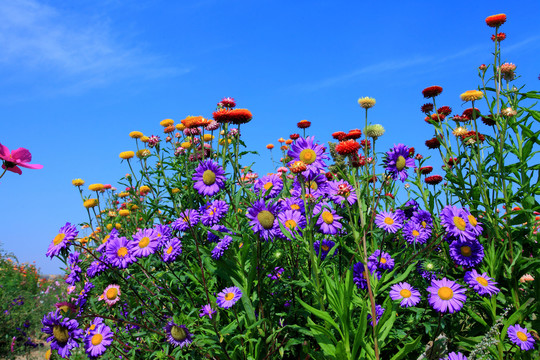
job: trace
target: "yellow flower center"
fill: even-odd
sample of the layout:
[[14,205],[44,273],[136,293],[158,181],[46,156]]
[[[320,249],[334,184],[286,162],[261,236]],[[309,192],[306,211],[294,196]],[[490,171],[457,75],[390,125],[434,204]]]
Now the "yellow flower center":
[[58,342],[63,344],[67,343],[67,342],[69,338],[69,333],[67,328],[63,326],[58,325],[54,325],[53,330],[53,334],[55,338]]
[[263,210],[257,215],[257,219],[263,228],[267,230],[272,228],[275,219],[274,215],[270,212],[266,210]]
[[517,330],[516,335],[521,341],[527,341],[528,339],[527,335],[524,332],[518,331]]
[[403,298],[407,298],[411,297],[412,294],[410,290],[406,289],[402,289],[400,292],[400,294]]
[[438,291],[438,296],[443,300],[449,300],[453,298],[453,292],[451,288],[447,287],[440,287]]
[[464,231],[466,227],[466,224],[464,219],[460,217],[456,216],[454,216],[453,219],[453,221],[455,225],[459,230]]
[[171,254],[171,253],[173,249],[173,248],[171,245],[166,251],[167,254]]
[[91,341],[92,345],[96,346],[100,344],[101,344],[102,340],[103,340],[103,336],[100,334],[96,334],[92,336]]
[[300,206],[296,204],[293,204],[290,206],[292,210],[300,210]]
[[468,219],[470,224],[474,227],[478,226],[477,225],[477,221],[476,218],[472,215],[468,215]]
[[95,329],[96,328],[96,324],[91,324],[93,325],[90,325],[89,329],[90,331]]
[[177,326],[173,326],[171,329],[171,336],[177,341],[181,341],[185,339],[186,339],[187,335],[186,331],[182,328]]
[[105,243],[109,240],[110,236],[111,235],[107,235],[102,241],[102,243]]
[[285,226],[290,229],[296,228],[297,226],[297,224],[295,220],[291,219],[286,221],[285,222]]
[[323,221],[327,224],[332,224],[334,220],[334,218],[331,212],[327,211],[323,211],[322,215]]
[[126,247],[122,247],[117,250],[117,255],[120,257],[125,257],[128,253],[128,249]]
[[380,263],[385,264],[387,261],[385,258],[380,258]]
[[318,186],[316,182],[314,181],[309,181],[308,184],[310,189],[313,190],[317,190],[318,188]]
[[61,306],[57,309],[60,309],[63,313],[67,313],[69,309],[69,306],[65,305]]
[[412,233],[413,236],[416,237],[420,235],[419,231],[415,230],[413,230]]
[[312,164],[316,159],[316,153],[311,149],[306,149],[302,150],[299,157],[301,161],[302,161],[306,164]]
[[476,281],[481,284],[481,285],[485,287],[488,286],[488,281],[484,278],[480,276],[476,278]]
[[426,228],[427,224],[425,221],[422,221],[421,224],[423,228]]
[[216,174],[211,170],[205,170],[203,174],[203,181],[205,185],[212,185],[215,183],[216,179]]
[[460,250],[461,250],[461,254],[464,256],[469,257],[472,255],[472,251],[470,247],[468,246],[462,246]]
[[150,241],[149,237],[143,237],[139,242],[139,244],[138,244],[140,248],[144,248],[148,246],[150,242]]
[[399,171],[403,170],[404,167],[405,169],[406,163],[406,159],[402,156],[400,155],[396,161],[396,169]]
[[321,247],[324,252],[325,252],[329,251],[329,247],[326,245],[322,245]]
[[112,287],[108,289],[106,293],[106,296],[108,300],[112,300],[116,299],[116,298],[118,294],[118,289],[114,287]]
[[264,186],[263,186],[266,191],[267,191],[273,187],[273,183],[271,182],[266,182],[268,183],[264,184]]
[[66,235],[64,233],[60,233],[56,235],[53,241],[53,244],[56,245],[60,244],[64,239]]
[[389,225],[391,225],[395,222],[394,221],[391,217],[386,217],[384,220],[385,223]]
[[232,300],[234,297],[234,293],[232,292],[228,292],[225,296],[225,300],[228,301]]

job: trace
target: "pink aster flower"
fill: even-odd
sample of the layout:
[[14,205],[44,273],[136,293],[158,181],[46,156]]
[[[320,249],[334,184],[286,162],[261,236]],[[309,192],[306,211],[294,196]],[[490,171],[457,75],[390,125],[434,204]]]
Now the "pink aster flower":
[[31,153],[26,149],[22,147],[11,151],[5,146],[0,143],[0,159],[3,160],[2,169],[16,173],[20,175],[23,173],[19,166],[31,169],[39,169],[43,168],[43,165],[29,163],[32,159]]

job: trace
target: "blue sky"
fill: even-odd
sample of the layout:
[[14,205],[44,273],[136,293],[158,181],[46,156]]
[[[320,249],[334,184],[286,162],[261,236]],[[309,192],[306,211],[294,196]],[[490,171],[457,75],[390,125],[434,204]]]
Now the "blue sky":
[[423,142],[433,134],[418,108],[425,102],[420,91],[431,84],[445,88],[437,105],[450,105],[457,114],[467,107],[459,100],[459,93],[478,87],[477,67],[492,60],[492,30],[483,22],[488,15],[506,13],[509,21],[500,29],[508,35],[502,45],[504,59],[517,65],[518,84],[527,84],[528,89],[538,89],[540,38],[538,26],[540,3],[536,1],[517,1],[509,8],[508,1],[383,2],[339,1],[85,1],[11,0],[0,4],[0,142],[10,148],[26,147],[33,153],[33,162],[45,165],[42,170],[23,170],[22,176],[8,172],[0,181],[0,241],[4,250],[15,253],[21,261],[35,261],[44,273],[59,273],[60,262],[44,257],[49,243],[66,220],[76,224],[84,220],[86,214],[76,189],[70,185],[73,178],[82,178],[88,183],[114,183],[129,170],[118,158],[118,153],[135,147],[127,133],[136,129],[148,134],[160,134],[159,121],[167,117],[178,121],[189,115],[211,116],[217,102],[225,96],[234,96],[239,106],[251,109],[254,120],[241,133],[249,148],[257,151],[255,170],[265,174],[272,166],[264,145],[297,131],[296,123],[305,118],[313,123],[309,132],[323,142],[331,140],[331,132],[363,127],[363,113],[356,102],[359,97],[375,97],[378,103],[370,112],[370,121],[384,125],[387,131],[376,146],[382,152],[397,143],[405,143],[425,155],[430,155]]

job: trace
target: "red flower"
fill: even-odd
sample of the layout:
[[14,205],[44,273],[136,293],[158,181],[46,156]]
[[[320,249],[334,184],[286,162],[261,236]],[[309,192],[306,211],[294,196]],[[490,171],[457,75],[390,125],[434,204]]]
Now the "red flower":
[[295,140],[296,140],[301,136],[298,134],[291,134],[290,137],[290,139]]
[[412,157],[413,157],[415,153],[415,149],[414,147],[410,147],[409,150],[409,156]]
[[443,106],[438,109],[438,113],[443,115],[445,116],[449,115],[452,111],[452,109],[448,106]]
[[487,116],[482,116],[481,119],[484,124],[488,126],[494,126],[496,124],[495,120],[491,117]]
[[[462,115],[463,116],[469,119],[474,119],[472,118],[474,117],[478,118],[481,116],[480,111],[479,109],[475,108],[469,108],[465,110],[464,111]],[[473,112],[475,113],[474,116],[473,116]]]
[[226,109],[221,109],[217,111],[212,113],[214,120],[219,123],[228,123],[230,118],[229,116],[230,110]]
[[387,196],[391,198],[391,199],[395,199],[394,195],[391,193],[386,193],[385,196]]
[[309,128],[311,126],[311,122],[310,122],[306,120],[301,120],[301,121],[297,123],[297,127],[301,129]]
[[474,131],[470,131],[465,134],[461,135],[461,139],[468,145],[473,144],[476,142],[477,138],[478,137],[479,142],[482,143],[485,139],[484,135],[483,135],[479,133],[477,137],[477,133]]
[[433,168],[432,166],[424,166],[426,167],[421,167],[420,169],[420,173],[424,175],[426,175],[432,172]]
[[481,64],[479,67],[480,70],[483,71],[487,70],[487,66],[485,64]]
[[244,124],[252,120],[252,113],[247,109],[234,109],[229,111],[229,122],[237,125],[242,124]]
[[432,86],[425,88],[422,92],[423,96],[426,98],[430,98],[435,97],[442,93],[443,90],[442,87],[438,86]]
[[327,172],[326,171],[325,176],[329,182],[330,181],[333,180],[333,179],[335,175],[331,172]]
[[[364,139],[365,140],[361,140],[360,144],[361,144],[362,149],[365,149],[366,145],[366,140]],[[370,149],[371,148],[371,144],[370,140],[367,140],[367,149]]]
[[234,108],[236,105],[234,98],[228,97],[224,98],[216,105],[223,107],[228,108]]
[[30,169],[39,169],[43,168],[43,165],[35,164],[30,164],[32,157],[31,153],[26,149],[21,147],[17,149],[11,151],[4,145],[0,144],[0,160],[4,160],[4,162],[1,168],[21,175],[22,171],[18,166]]
[[347,140],[341,142],[337,145],[335,149],[338,154],[343,155],[349,155],[353,153],[356,153],[360,147],[360,144],[354,140]]
[[443,179],[442,176],[438,175],[434,175],[425,178],[425,182],[428,184],[435,185],[439,184]]
[[429,112],[433,111],[434,105],[431,103],[427,103],[421,106],[421,111],[426,114],[431,113]]
[[496,40],[500,42],[501,41],[505,40],[506,38],[506,34],[502,32],[500,33],[498,33],[497,36],[493,35],[491,36],[491,40],[494,41]]
[[332,137],[335,139],[339,140],[340,141],[347,135],[346,133],[342,131],[340,131],[332,133]]
[[354,130],[350,130],[348,134],[347,133],[344,139],[357,139],[361,137],[362,133],[362,131],[358,129],[352,129]]
[[459,162],[458,158],[450,158],[446,161],[449,166],[452,166]]
[[465,122],[471,120],[466,117],[459,115],[455,115],[452,117],[452,121],[453,120],[457,122]]
[[486,23],[489,27],[498,27],[505,23],[507,18],[505,14],[499,14],[495,15],[489,16],[485,19]]
[[350,158],[351,162],[351,165],[356,168],[363,166],[366,164],[366,160],[365,156],[360,156],[356,153],[353,153]]
[[436,137],[435,137],[431,139],[426,141],[425,144],[429,149],[435,149],[439,148],[441,144],[440,143],[439,139]]

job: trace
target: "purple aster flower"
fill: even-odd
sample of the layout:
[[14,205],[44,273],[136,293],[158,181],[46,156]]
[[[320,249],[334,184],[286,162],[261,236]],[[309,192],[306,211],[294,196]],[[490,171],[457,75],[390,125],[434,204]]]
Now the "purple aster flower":
[[468,222],[468,226],[471,232],[477,237],[481,235],[483,231],[482,224],[483,223],[478,222],[476,218],[471,214],[469,210],[465,209],[463,209],[463,210],[467,217]]
[[79,257],[80,257],[80,253],[78,252],[73,252],[75,253],[70,253],[68,257],[68,264],[70,269],[70,273],[66,279],[65,282],[70,285],[74,285],[81,280],[80,275],[82,271],[79,265],[81,261]]
[[104,256],[103,255],[97,260],[92,261],[90,265],[87,269],[87,275],[89,278],[93,278],[101,273],[107,269],[107,266],[106,261]]
[[90,292],[95,286],[90,282],[86,282],[77,299],[75,303],[75,304],[79,309],[78,315],[82,314],[82,313],[87,302],[87,299]]
[[405,282],[401,282],[392,286],[389,295],[392,300],[401,300],[400,305],[402,307],[408,307],[417,305],[420,302],[421,298],[420,292],[412,287],[411,285]]
[[225,250],[227,250],[229,246],[233,239],[230,236],[226,235],[220,240],[214,248],[211,253],[212,258],[216,260],[220,258],[223,254]]
[[409,199],[403,206],[403,210],[408,220],[409,219],[414,215],[415,211],[416,213],[419,209],[419,204],[413,199]]
[[[377,304],[375,305],[376,319],[376,324],[378,324],[378,322],[383,314],[384,314],[385,308]],[[371,308],[370,308],[367,316],[368,320],[371,320],[372,318],[371,312]],[[373,326],[373,321],[370,321],[370,325]]]
[[394,213],[390,212],[383,211],[375,216],[375,224],[380,228],[384,230],[389,233],[395,233],[403,227],[403,223],[400,216],[399,216]]
[[313,198],[318,198],[326,195],[327,189],[327,180],[325,175],[320,173],[315,175],[311,175],[301,179],[302,181],[301,183],[297,177],[294,181],[291,191],[291,196],[302,199],[302,182],[304,186],[304,192],[306,196],[310,196]]
[[253,189],[254,193],[261,195],[259,196],[264,196],[268,191],[268,195],[265,196],[265,199],[273,198],[279,195],[283,187],[283,180],[279,175],[275,174],[270,174],[272,175],[267,175],[255,181]]
[[514,344],[518,345],[521,349],[525,351],[530,350],[534,348],[535,339],[532,336],[528,331],[527,328],[522,327],[516,323],[515,325],[509,326],[507,332],[509,338]]
[[381,252],[380,250],[376,250],[368,259],[368,267],[372,273],[374,270],[392,270],[394,267],[394,261],[389,254],[385,252]]
[[466,241],[454,240],[450,245],[449,253],[453,261],[457,264],[469,268],[475,267],[482,262],[484,256],[484,252],[483,247],[478,240],[473,240]]
[[330,206],[328,203],[325,202],[315,205],[313,212],[316,217],[320,213],[316,223],[321,233],[329,235],[333,235],[337,234],[340,229],[342,229],[342,224],[338,221],[343,218],[338,215]]
[[318,240],[314,242],[314,249],[316,253],[317,256],[320,256],[321,260],[324,260],[330,251],[335,245],[335,242],[326,239],[322,241],[322,243]]
[[[211,242],[218,242],[222,236],[221,234],[219,235],[214,234],[212,231],[208,231],[207,234],[207,240]],[[225,227],[226,226],[220,225],[218,224],[211,227],[211,229],[217,232],[226,233],[230,233],[230,230]]]
[[102,323],[96,325],[94,329],[89,331],[89,334],[84,338],[85,346],[85,350],[87,354],[90,358],[96,358],[104,354],[107,349],[107,347],[111,345],[113,340],[113,333],[109,327]]
[[290,149],[287,154],[292,160],[289,165],[299,160],[304,162],[306,165],[306,170],[302,172],[302,176],[315,176],[321,173],[321,172],[326,166],[324,160],[330,158],[325,153],[325,148],[321,145],[314,143],[314,137],[307,137],[305,138],[301,137],[292,144]]
[[430,212],[423,210],[419,210],[414,213],[412,218],[410,220],[418,223],[425,229],[431,229],[433,226],[433,220]]
[[357,200],[356,193],[354,187],[347,182],[343,180],[337,181],[328,181],[328,195],[333,202],[341,207],[345,207],[345,200],[349,205],[353,205]]
[[273,280],[279,280],[281,277],[284,271],[284,268],[280,267],[275,267],[272,273],[271,273],[266,276],[270,278]]
[[49,335],[46,341],[51,343],[50,345],[52,350],[57,350],[59,355],[63,358],[70,357],[72,348],[79,347],[79,342],[84,331],[78,328],[79,324],[76,320],[62,317],[57,309],[56,312],[51,312],[45,315],[42,321],[43,327],[41,331]]
[[107,242],[106,253],[107,259],[110,264],[117,267],[121,269],[125,269],[132,263],[136,261],[136,259],[133,255],[130,249],[130,243],[124,236],[119,238],[115,238]]
[[449,356],[444,358],[439,360],[467,360],[467,356],[466,358],[462,353],[458,352],[452,352],[447,355]]
[[454,281],[448,280],[445,277],[441,280],[432,280],[431,286],[426,289],[430,294],[428,299],[431,306],[436,310],[442,313],[448,312],[453,313],[460,310],[466,300],[465,289]]
[[292,210],[302,212],[300,213],[305,214],[305,209],[303,200],[297,197],[292,197],[288,198],[280,199],[279,203],[283,211],[284,210]]
[[171,228],[167,225],[162,224],[158,224],[154,226],[155,231],[157,232],[158,242],[158,247],[163,247],[166,242],[172,237],[172,232]]
[[237,287],[230,287],[225,289],[221,291],[223,292],[218,293],[217,298],[217,305],[223,309],[227,309],[231,307],[242,297],[242,293],[240,289]]
[[[367,283],[365,267],[363,263],[359,262],[353,265],[353,280],[356,285],[357,285],[358,289],[363,289],[367,288]],[[370,273],[380,279],[381,276],[379,272],[375,271],[370,271]]]
[[94,250],[101,253],[103,253],[106,251],[106,248],[108,241],[114,238],[118,237],[119,234],[117,229],[115,228],[113,228],[111,232],[107,235],[105,237],[102,241],[102,244],[101,244]]
[[403,227],[403,231],[402,232],[405,239],[409,244],[425,244],[430,236],[431,234],[431,230],[425,228],[419,223],[411,219],[411,220],[406,223]]
[[219,192],[223,188],[225,184],[225,173],[222,167],[219,164],[209,159],[200,163],[193,174],[194,188],[202,195],[213,196]]
[[163,248],[163,252],[162,257],[163,261],[167,263],[175,261],[178,256],[182,253],[182,245],[181,241],[177,238],[176,237],[171,239],[166,242]]
[[[279,213],[278,218],[279,222],[284,229],[276,234],[286,240],[288,235],[293,238],[295,238],[298,232],[301,236],[301,231],[306,225],[306,220],[304,216],[300,212],[291,210],[287,210]],[[287,234],[281,231],[289,232]]]
[[165,327],[166,337],[168,342],[175,347],[181,347],[187,346],[192,343],[192,334],[190,333],[185,325],[176,325],[173,321],[169,321]]
[[130,251],[136,258],[148,256],[152,254],[157,250],[159,243],[159,239],[157,231],[154,229],[140,229],[133,237],[133,241],[129,243],[131,247]]
[[279,207],[277,204],[269,203],[267,206],[262,199],[256,201],[247,211],[246,217],[251,220],[249,224],[254,232],[267,241],[273,239],[280,231],[279,224],[277,218]]
[[488,276],[486,272],[480,274],[474,269],[465,273],[464,279],[469,285],[472,288],[480,295],[484,296],[485,295],[490,295],[488,296],[496,295],[500,290],[495,286],[497,283],[493,281],[493,279]]
[[211,305],[209,304],[203,305],[200,311],[199,316],[200,317],[208,316],[211,320],[212,318],[212,313],[213,315],[216,311],[212,309]]
[[399,144],[394,146],[394,148],[387,152],[384,161],[384,165],[386,166],[386,170],[392,177],[395,180],[400,179],[403,183],[408,178],[408,174],[406,169],[409,167],[415,168],[416,167],[414,158],[411,158],[410,155],[409,148],[403,144]]
[[199,222],[200,218],[200,214],[197,210],[191,209],[186,209],[181,213],[181,217],[174,221],[171,226],[174,230],[178,231],[185,232],[190,228],[194,227]]
[[71,225],[68,221],[63,227],[61,227],[58,233],[53,240],[49,246],[48,251],[47,249],[46,255],[52,259],[55,256],[59,254],[62,250],[67,248],[71,243],[71,241],[75,239],[78,234],[78,232],[75,225]]
[[210,203],[209,203],[201,209],[201,215],[202,213],[201,220],[202,224],[206,226],[212,226],[218,224],[224,216],[225,216],[229,209],[229,205],[225,201],[221,200],[216,200]]
[[468,214],[463,209],[459,209],[455,206],[447,205],[440,213],[441,220],[441,224],[445,227],[446,231],[453,236],[465,241],[468,240],[472,240],[476,239],[476,236],[472,226],[469,225]]

